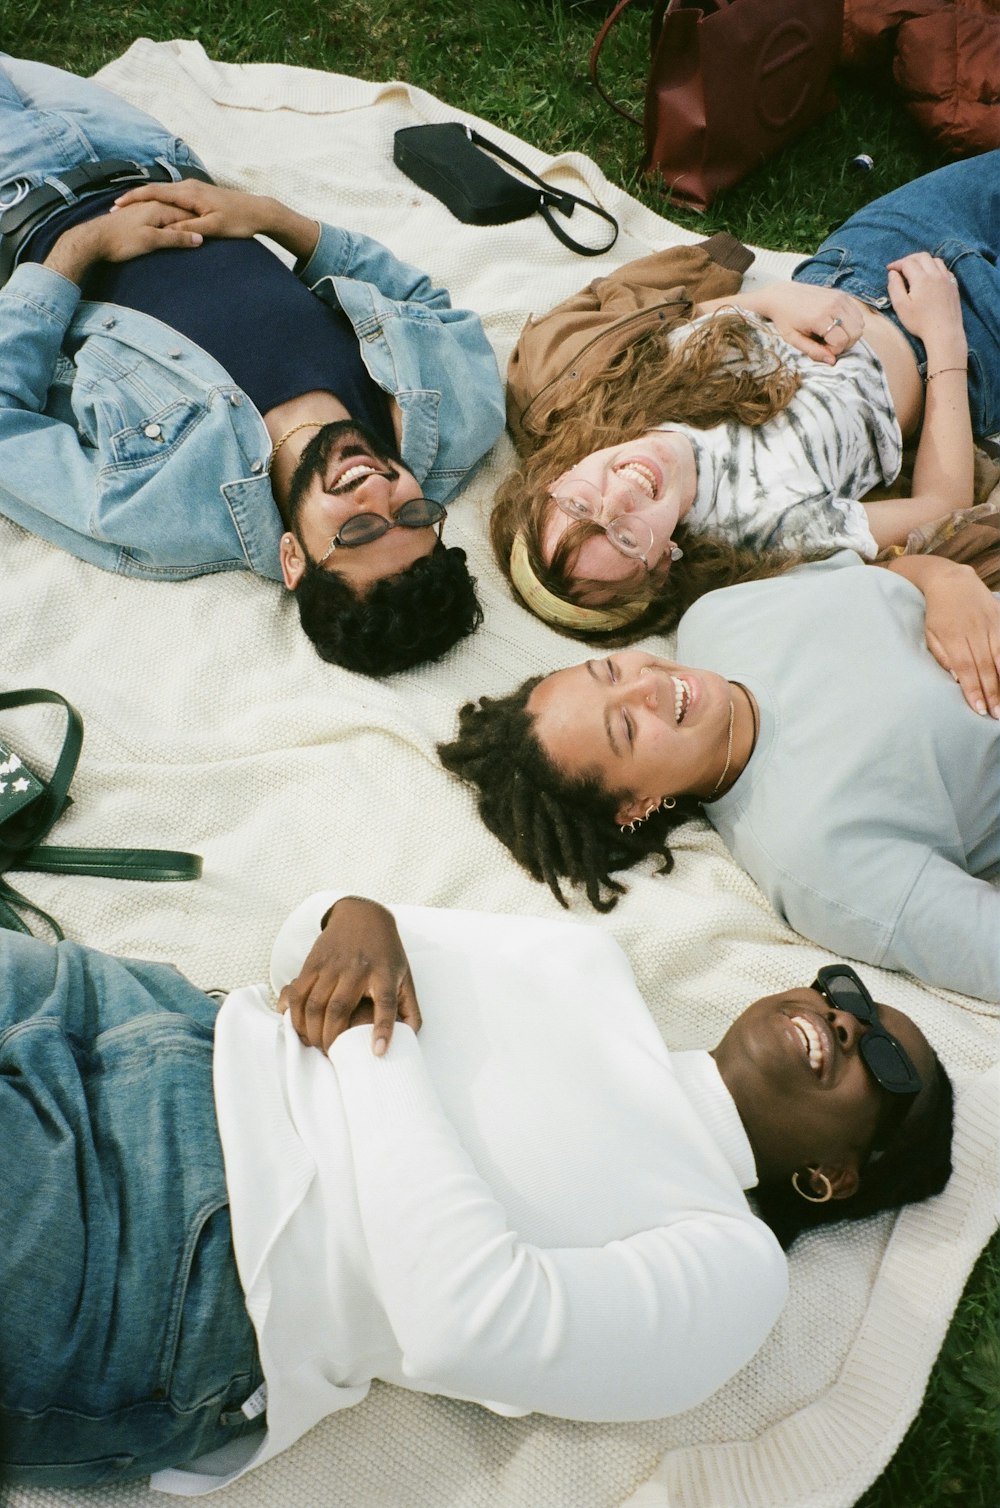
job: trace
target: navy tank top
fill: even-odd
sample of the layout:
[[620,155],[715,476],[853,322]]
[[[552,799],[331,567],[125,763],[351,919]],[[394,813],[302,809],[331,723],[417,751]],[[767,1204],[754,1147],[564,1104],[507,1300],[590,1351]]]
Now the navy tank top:
[[[279,404],[313,390],[333,392],[352,416],[395,452],[389,397],[370,376],[362,360],[357,337],[344,311],[316,297],[273,252],[256,240],[206,239],[198,249],[156,251],[122,264],[98,264],[86,278],[84,297],[122,305],[156,318],[196,343],[217,361],[263,414]],[[22,251],[21,260],[43,262],[59,234],[107,210],[117,194],[113,190],[78,201],[41,226]]]

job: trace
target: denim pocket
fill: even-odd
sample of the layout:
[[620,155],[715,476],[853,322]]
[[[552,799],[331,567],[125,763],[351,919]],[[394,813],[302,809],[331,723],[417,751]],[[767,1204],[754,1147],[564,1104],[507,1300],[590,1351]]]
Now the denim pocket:
[[132,468],[158,464],[179,445],[204,417],[205,411],[203,404],[179,400],[144,414],[140,421],[120,430],[110,438],[115,465]]
[[799,265],[793,273],[793,281],[839,289],[853,295],[869,306],[878,310],[891,309],[891,302],[886,292],[884,270],[879,281],[869,271],[859,268],[847,247],[828,241],[822,249]]
[[238,1403],[253,1390],[253,1378],[258,1367],[255,1335],[245,1304],[232,1247],[228,1204],[219,1200],[192,1222],[191,1236],[175,1277],[173,1298],[161,1356],[159,1384],[155,1396],[165,1398],[179,1412],[197,1408],[210,1399],[243,1390]]

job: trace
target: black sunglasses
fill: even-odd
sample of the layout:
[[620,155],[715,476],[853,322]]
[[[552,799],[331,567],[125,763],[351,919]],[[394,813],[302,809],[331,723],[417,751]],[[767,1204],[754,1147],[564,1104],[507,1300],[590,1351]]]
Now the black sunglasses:
[[446,507],[440,503],[421,496],[403,503],[391,520],[375,513],[358,513],[347,520],[332,538],[327,549],[317,563],[321,566],[337,548],[353,548],[373,542],[397,526],[413,529],[431,526],[442,522],[446,516]]
[[864,1062],[879,1086],[891,1094],[912,1097],[921,1091],[922,1081],[903,1045],[880,1024],[876,1005],[864,984],[854,970],[845,965],[832,965],[820,968],[812,987],[820,993],[834,1009],[850,1014],[863,1023],[867,1028],[859,1040],[859,1049]]

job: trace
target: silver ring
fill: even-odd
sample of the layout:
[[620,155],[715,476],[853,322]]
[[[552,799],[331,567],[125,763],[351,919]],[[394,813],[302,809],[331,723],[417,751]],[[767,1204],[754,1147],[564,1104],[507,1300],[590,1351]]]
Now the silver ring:
[[836,327],[843,327],[843,322],[841,318],[835,317],[824,333],[824,340],[828,334]]

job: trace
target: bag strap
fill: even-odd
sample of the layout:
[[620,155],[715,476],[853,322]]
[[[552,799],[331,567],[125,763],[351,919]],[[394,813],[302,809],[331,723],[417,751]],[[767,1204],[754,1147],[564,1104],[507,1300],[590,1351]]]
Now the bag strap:
[[[17,855],[10,866],[27,871],[74,874],[145,881],[188,881],[201,877],[203,862],[200,856],[180,851],[157,849],[71,847],[47,845],[40,843],[70,802],[69,788],[79,760],[83,736],[83,721],[74,707],[60,694],[38,687],[0,694],[0,710],[43,704],[59,705],[66,711],[67,723],[63,744],[52,775],[36,804],[36,821],[14,841],[3,840],[8,852]],[[45,920],[60,939],[64,934],[49,915],[19,894],[6,880],[0,877],[0,927],[29,931],[12,906],[22,906]]]
[[18,907],[28,910],[46,923],[52,930],[57,940],[64,940],[64,933],[54,918],[14,889],[4,878],[0,877],[0,929],[18,931],[31,937],[31,930],[14,907]]
[[597,68],[599,56],[608,35],[620,16],[633,0],[620,0],[601,27],[590,54],[589,71],[591,81],[606,103],[619,115],[637,125],[643,126],[642,119],[616,103],[607,93],[599,80]]
[[[539,210],[557,239],[571,250],[586,256],[601,256],[613,247],[619,234],[618,221],[609,211],[568,191],[554,189],[532,170],[501,147],[489,141],[471,127],[466,125],[465,129],[471,141],[478,147],[497,157],[541,187]],[[613,234],[605,246],[590,247],[573,239],[554,218],[553,208],[570,217],[577,205],[602,218],[613,227]]]
[[[591,81],[606,103],[621,116],[640,127],[644,126],[644,121],[638,116],[620,106],[607,94],[598,77],[597,66],[601,50],[614,24],[633,0],[620,0],[603,24],[594,43],[589,60],[589,72]],[[656,0],[650,22],[650,47],[651,55],[655,50],[655,43],[667,12],[671,7],[673,0]],[[713,0],[717,9],[725,9],[731,0]]]
[[18,867],[24,871],[73,874],[144,881],[187,881],[199,878],[202,872],[202,860],[200,856],[180,851],[157,849],[99,848],[42,845],[35,848]]

